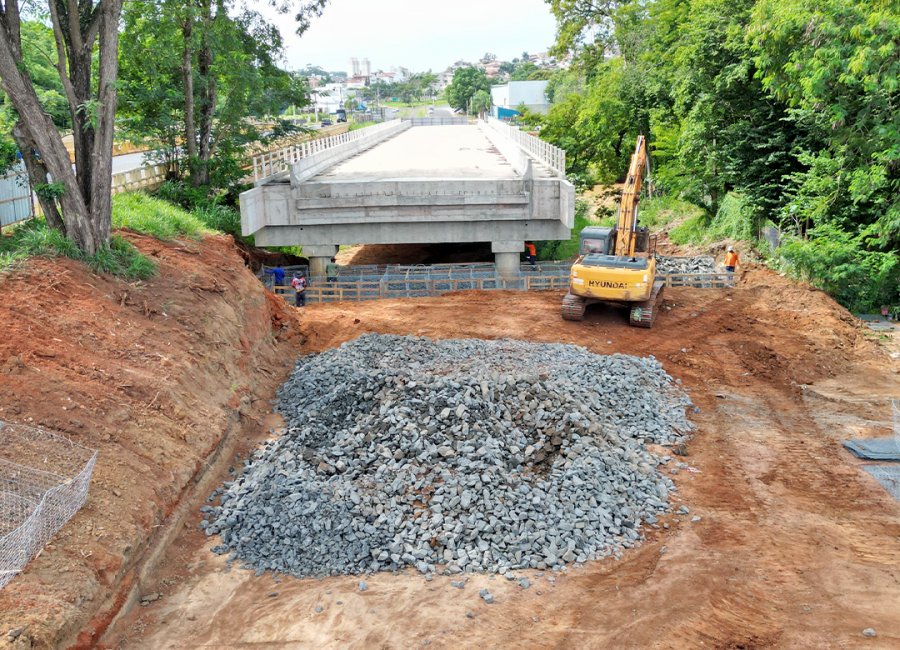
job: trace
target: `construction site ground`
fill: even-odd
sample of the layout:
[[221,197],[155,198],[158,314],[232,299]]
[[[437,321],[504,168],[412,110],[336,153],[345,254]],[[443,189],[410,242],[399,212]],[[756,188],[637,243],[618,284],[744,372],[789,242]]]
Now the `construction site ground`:
[[[140,247],[161,259],[161,277],[137,289],[86,273],[73,263],[37,261],[23,274],[0,281],[3,338],[0,344],[0,417],[45,423],[101,450],[88,504],[38,558],[0,594],[0,632],[24,626],[10,646],[94,645],[131,648],[526,647],[896,647],[900,642],[900,507],[840,444],[844,438],[891,435],[889,398],[898,396],[900,364],[887,353],[896,342],[866,328],[824,294],[760,268],[747,269],[733,290],[671,289],[653,330],[629,328],[623,311],[592,307],[584,323],[563,322],[559,316],[560,293],[467,292],[420,299],[313,305],[291,313],[262,293],[222,237],[195,244],[161,244],[131,236]],[[359,576],[305,579],[248,572],[209,551],[216,541],[199,531],[200,507],[214,486],[233,476],[250,450],[279,426],[267,403],[297,354],[323,351],[366,332],[578,343],[598,353],[654,354],[688,391],[697,406],[695,436],[669,466],[678,487],[674,505],[690,509],[644,529],[647,541],[619,559],[593,562],[558,574],[521,571],[532,583],[528,590],[499,576],[471,575],[464,589],[452,588],[449,577],[411,573],[366,575],[367,591],[358,590]],[[488,605],[477,594],[487,586],[496,600]],[[205,459],[217,445],[223,449],[211,463]],[[862,636],[865,627],[877,630],[875,639]]]

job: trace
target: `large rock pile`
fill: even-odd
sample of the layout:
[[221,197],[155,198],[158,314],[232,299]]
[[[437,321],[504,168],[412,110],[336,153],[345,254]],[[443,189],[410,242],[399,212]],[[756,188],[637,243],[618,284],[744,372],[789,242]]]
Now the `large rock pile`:
[[222,536],[217,552],[232,552],[248,566],[303,576],[395,570],[411,565],[423,572],[486,571],[504,573],[517,568],[551,568],[614,554],[640,540],[639,526],[666,510],[671,481],[656,470],[663,460],[645,450],[645,443],[674,444],[692,427],[684,415],[689,401],[655,359],[621,355],[599,356],[572,345],[473,340],[434,341],[415,337],[365,335],[336,349],[301,359],[279,393],[277,407],[288,423],[285,433],[259,450],[248,460],[242,475],[225,487],[220,506],[207,508],[206,532]]
[[717,272],[714,258],[710,256],[682,257],[673,257],[657,255],[657,272],[664,274],[711,274]]

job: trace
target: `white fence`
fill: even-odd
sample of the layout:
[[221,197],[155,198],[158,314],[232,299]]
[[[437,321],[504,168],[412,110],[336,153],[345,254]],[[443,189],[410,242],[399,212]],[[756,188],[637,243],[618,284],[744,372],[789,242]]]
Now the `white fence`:
[[564,150],[522,131],[517,127],[512,126],[493,117],[488,117],[486,122],[493,129],[514,142],[529,155],[545,164],[560,177],[565,177],[566,154]]
[[23,163],[19,161],[6,175],[0,177],[0,227],[7,226],[32,217],[32,199],[26,171]]
[[393,120],[360,129],[296,144],[276,151],[258,155],[253,158],[253,173],[255,182],[287,170],[295,163],[302,159],[327,150],[349,143],[365,139],[392,129],[396,129],[401,120]]

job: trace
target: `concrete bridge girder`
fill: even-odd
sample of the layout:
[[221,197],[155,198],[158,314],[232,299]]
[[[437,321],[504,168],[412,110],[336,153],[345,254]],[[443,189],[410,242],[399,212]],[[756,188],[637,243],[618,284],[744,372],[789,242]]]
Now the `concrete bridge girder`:
[[[330,153],[327,162],[305,161],[305,170],[317,169],[317,176],[297,171],[275,178],[241,195],[242,227],[245,234],[255,234],[258,246],[302,245],[310,261],[312,275],[320,275],[339,244],[403,244],[491,242],[500,274],[518,274],[520,255],[527,240],[568,240],[574,220],[574,187],[567,181],[547,173],[545,168],[533,164],[515,144],[494,133],[484,134],[474,126],[396,128],[396,135],[387,138],[383,129],[369,155],[365,141],[354,144],[349,162],[340,165],[340,156]],[[440,169],[441,151],[434,152],[437,161],[427,168],[429,158],[415,149],[417,137],[427,143],[432,136],[421,138],[415,132],[450,129],[435,141],[444,146],[456,166]],[[461,167],[468,150],[474,150],[475,170]],[[409,149],[411,160],[422,163],[423,169],[406,169],[413,163],[398,159]],[[376,161],[367,163],[366,155]]]

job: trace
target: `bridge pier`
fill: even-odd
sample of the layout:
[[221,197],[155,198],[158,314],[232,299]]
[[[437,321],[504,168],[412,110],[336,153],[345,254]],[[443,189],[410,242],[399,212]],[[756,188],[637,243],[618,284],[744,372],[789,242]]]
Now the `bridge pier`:
[[516,241],[493,241],[491,245],[495,258],[495,263],[498,274],[502,277],[507,278],[512,278],[520,276],[520,255],[524,248],[524,240]]
[[326,277],[326,266],[337,253],[339,247],[335,245],[303,245],[302,251],[309,261],[309,271],[311,277]]

